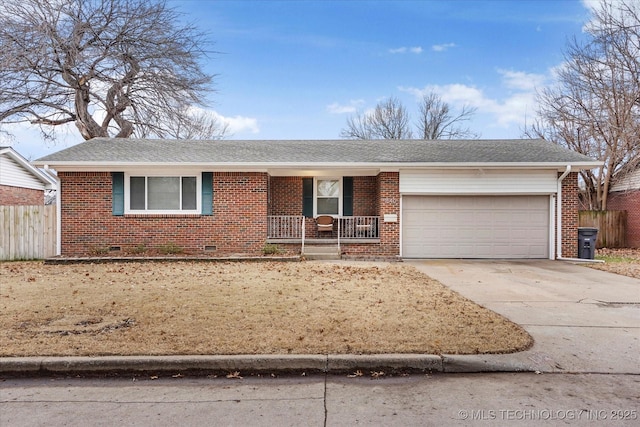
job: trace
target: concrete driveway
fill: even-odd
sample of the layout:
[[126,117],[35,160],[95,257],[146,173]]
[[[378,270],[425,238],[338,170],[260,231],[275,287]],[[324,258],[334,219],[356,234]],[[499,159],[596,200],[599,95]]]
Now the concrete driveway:
[[592,269],[585,266],[558,261],[546,261],[405,260],[409,264],[473,301],[503,315],[524,327],[533,337],[536,343],[530,350],[514,354],[487,356],[487,363],[492,365],[501,360],[507,365],[546,372],[602,373],[640,374],[640,280]]

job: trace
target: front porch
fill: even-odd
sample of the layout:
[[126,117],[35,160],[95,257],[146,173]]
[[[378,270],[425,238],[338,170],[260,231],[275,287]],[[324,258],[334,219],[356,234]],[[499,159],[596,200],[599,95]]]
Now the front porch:
[[343,254],[352,253],[365,254],[369,252],[375,254],[380,243],[380,220],[378,216],[354,216],[333,218],[333,224],[327,229],[322,229],[318,227],[316,219],[302,216],[268,216],[268,234],[267,243],[282,245],[294,251],[300,250],[300,254],[309,259],[324,260],[341,259]]
[[[308,258],[311,253],[330,253],[334,257],[365,259],[390,259],[399,255],[399,222],[396,218],[399,213],[398,172],[348,176],[342,171],[314,172],[315,177],[310,177],[306,171],[300,176],[269,176],[267,192],[266,243],[278,245],[283,251],[302,254]],[[318,225],[317,219],[324,216],[328,220],[329,226]]]
[[380,216],[343,216],[334,218],[333,228],[330,232],[319,231],[314,218],[309,218],[299,215],[279,215],[267,217],[267,243],[293,243],[326,244],[355,243],[380,243]]

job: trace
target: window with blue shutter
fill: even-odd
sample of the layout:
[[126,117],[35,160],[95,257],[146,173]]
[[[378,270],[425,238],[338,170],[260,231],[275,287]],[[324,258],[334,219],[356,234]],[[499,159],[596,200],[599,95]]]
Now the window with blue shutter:
[[343,177],[343,216],[353,216],[353,177]]
[[303,189],[303,193],[302,208],[303,216],[308,217],[313,217],[313,188],[314,182],[313,178],[302,178]]
[[201,186],[202,190],[202,215],[213,215],[213,172],[202,172],[202,182]]
[[124,202],[125,196],[124,183],[124,172],[112,172],[112,214],[115,216],[124,216]]

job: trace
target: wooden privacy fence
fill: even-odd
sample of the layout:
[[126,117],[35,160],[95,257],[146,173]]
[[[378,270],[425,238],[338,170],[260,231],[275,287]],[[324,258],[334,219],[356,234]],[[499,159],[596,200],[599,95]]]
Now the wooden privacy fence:
[[41,259],[56,255],[57,241],[57,230],[56,205],[39,205],[37,206],[0,206],[0,261],[11,260]]
[[622,248],[626,247],[626,233],[627,211],[612,211],[579,211],[579,227],[591,227],[598,228],[598,232],[596,244],[596,248]]

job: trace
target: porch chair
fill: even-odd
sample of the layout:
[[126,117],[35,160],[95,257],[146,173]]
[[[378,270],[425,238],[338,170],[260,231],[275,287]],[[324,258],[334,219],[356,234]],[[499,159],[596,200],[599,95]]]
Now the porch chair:
[[326,215],[321,215],[316,218],[317,228],[318,233],[325,232],[329,232],[330,234],[333,230],[333,222],[334,220],[332,216]]

